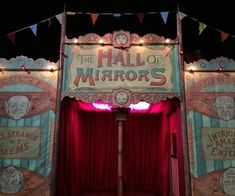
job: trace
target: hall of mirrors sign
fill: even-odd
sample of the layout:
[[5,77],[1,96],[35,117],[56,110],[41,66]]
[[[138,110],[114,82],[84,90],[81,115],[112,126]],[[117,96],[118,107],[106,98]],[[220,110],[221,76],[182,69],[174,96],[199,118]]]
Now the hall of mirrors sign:
[[[134,40],[134,36],[130,37],[122,31],[117,33],[117,35],[107,35],[106,42],[113,44],[92,44],[88,43],[72,44],[66,44],[65,47],[64,75],[63,80],[63,90],[68,92],[71,91],[82,91],[85,89],[93,91],[104,91],[109,92],[113,89],[118,88],[127,88],[133,91],[179,92],[179,82],[178,48],[176,44],[136,44],[139,37]],[[135,44],[131,44],[128,39],[132,40]]]

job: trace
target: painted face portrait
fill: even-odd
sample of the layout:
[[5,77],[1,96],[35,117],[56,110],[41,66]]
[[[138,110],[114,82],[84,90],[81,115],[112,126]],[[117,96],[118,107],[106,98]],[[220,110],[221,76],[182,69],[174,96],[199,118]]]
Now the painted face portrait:
[[13,96],[9,98],[8,101],[5,102],[5,109],[7,113],[11,118],[15,119],[19,119],[26,115],[29,110],[30,106],[30,102],[28,98],[29,97],[23,96]]
[[214,106],[215,111],[219,117],[225,120],[229,120],[233,118],[234,116],[234,111],[235,107],[234,100],[232,97],[228,96],[219,96],[215,99]]
[[116,102],[121,105],[123,105],[127,103],[128,99],[128,95],[124,92],[118,92],[116,95]]
[[128,37],[124,34],[122,33],[120,33],[116,35],[115,40],[116,44],[120,46],[124,46],[128,41]]
[[23,176],[21,172],[16,169],[15,167],[11,166],[8,167],[3,169],[1,173],[0,174],[0,190],[2,193],[6,193],[8,194],[12,193],[16,193],[21,189],[23,180]]
[[226,194],[227,195],[235,195],[235,168],[228,168],[223,174],[220,178],[220,185],[223,189],[223,190]]

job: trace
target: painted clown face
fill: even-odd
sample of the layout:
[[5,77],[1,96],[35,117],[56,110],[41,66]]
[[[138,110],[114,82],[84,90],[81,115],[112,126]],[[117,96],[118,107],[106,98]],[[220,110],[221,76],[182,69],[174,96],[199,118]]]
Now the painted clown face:
[[30,102],[28,98],[29,97],[24,96],[13,96],[9,98],[8,101],[5,102],[5,108],[8,115],[12,118],[17,120],[18,119],[22,118],[28,111],[30,107]]
[[18,170],[14,167],[13,166],[9,166],[9,167],[3,169],[0,173],[0,192],[9,194],[13,193],[17,193],[21,189],[23,182],[23,174]]
[[222,176],[220,178],[220,185],[223,189],[223,191],[224,191],[226,195],[235,195],[235,168],[233,167],[226,169]]
[[128,95],[124,92],[121,91],[117,93],[116,96],[116,102],[121,105],[123,105],[127,103],[129,98],[128,99]]
[[128,38],[126,34],[122,33],[118,33],[115,37],[115,41],[117,45],[121,46],[125,46],[127,44],[128,40]]
[[229,120],[233,118],[234,116],[234,112],[235,106],[234,99],[232,97],[228,96],[218,96],[215,100],[214,105],[215,111],[219,117],[225,120]]

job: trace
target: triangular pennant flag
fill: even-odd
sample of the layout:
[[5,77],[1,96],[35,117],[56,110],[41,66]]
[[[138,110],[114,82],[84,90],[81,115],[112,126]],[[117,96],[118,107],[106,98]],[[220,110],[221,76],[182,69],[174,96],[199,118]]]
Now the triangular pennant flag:
[[207,26],[206,24],[199,22],[199,36],[202,32]]
[[57,20],[61,23],[59,24],[62,24],[62,14],[57,14],[59,15],[56,15]]
[[141,24],[143,23],[144,15],[144,13],[137,13],[137,16]]
[[179,16],[181,21],[184,17],[188,16],[187,15],[181,12],[179,12]]
[[8,34],[7,36],[10,41],[14,44],[15,44],[15,33],[10,33],[12,34]]
[[114,13],[113,16],[117,18],[120,18],[121,16],[121,14],[119,13]]
[[37,33],[37,24],[33,24],[35,25],[31,25],[30,28],[36,37]]
[[95,13],[91,13],[91,17],[93,25],[95,25],[95,23],[99,15],[100,14]]
[[76,15],[76,12],[68,11],[65,13],[68,15]]
[[161,15],[165,24],[166,24],[169,12],[160,12]]
[[221,42],[223,42],[228,38],[229,34],[230,33],[222,32],[221,30]]

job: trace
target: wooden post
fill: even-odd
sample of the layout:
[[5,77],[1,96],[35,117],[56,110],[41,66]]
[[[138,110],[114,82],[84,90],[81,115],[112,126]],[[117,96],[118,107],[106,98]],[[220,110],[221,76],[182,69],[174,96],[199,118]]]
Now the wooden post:
[[184,158],[185,186],[185,194],[186,196],[190,196],[191,194],[191,181],[189,156],[188,143],[188,136],[187,129],[186,124],[187,126],[186,113],[186,107],[185,89],[184,70],[183,46],[182,37],[182,33],[181,20],[180,16],[179,5],[177,7],[177,13],[176,17],[177,23],[177,35],[179,43],[179,54],[180,72],[181,86],[182,96],[182,100],[180,104],[181,116],[181,122],[183,142],[183,154]]
[[53,154],[52,173],[52,186],[51,184],[52,189],[50,195],[53,196],[56,194],[56,183],[57,177],[56,173],[58,157],[58,139],[59,125],[60,119],[61,95],[62,81],[63,73],[64,53],[64,43],[66,31],[66,8],[64,4],[64,10],[62,14],[61,34],[60,42],[59,61],[58,77],[57,84],[57,92],[56,109],[55,116],[56,114],[54,133],[53,150]]
[[122,175],[123,177],[122,172],[122,157],[123,147],[122,143],[123,139],[123,121],[118,121],[118,196],[122,196],[123,190],[123,182]]
[[126,119],[126,115],[128,114],[129,110],[129,108],[114,108],[112,109],[116,116],[116,120],[118,124],[118,164],[117,168],[118,174],[118,196],[122,196],[123,194],[123,175],[122,162],[123,144],[123,128],[124,122]]

